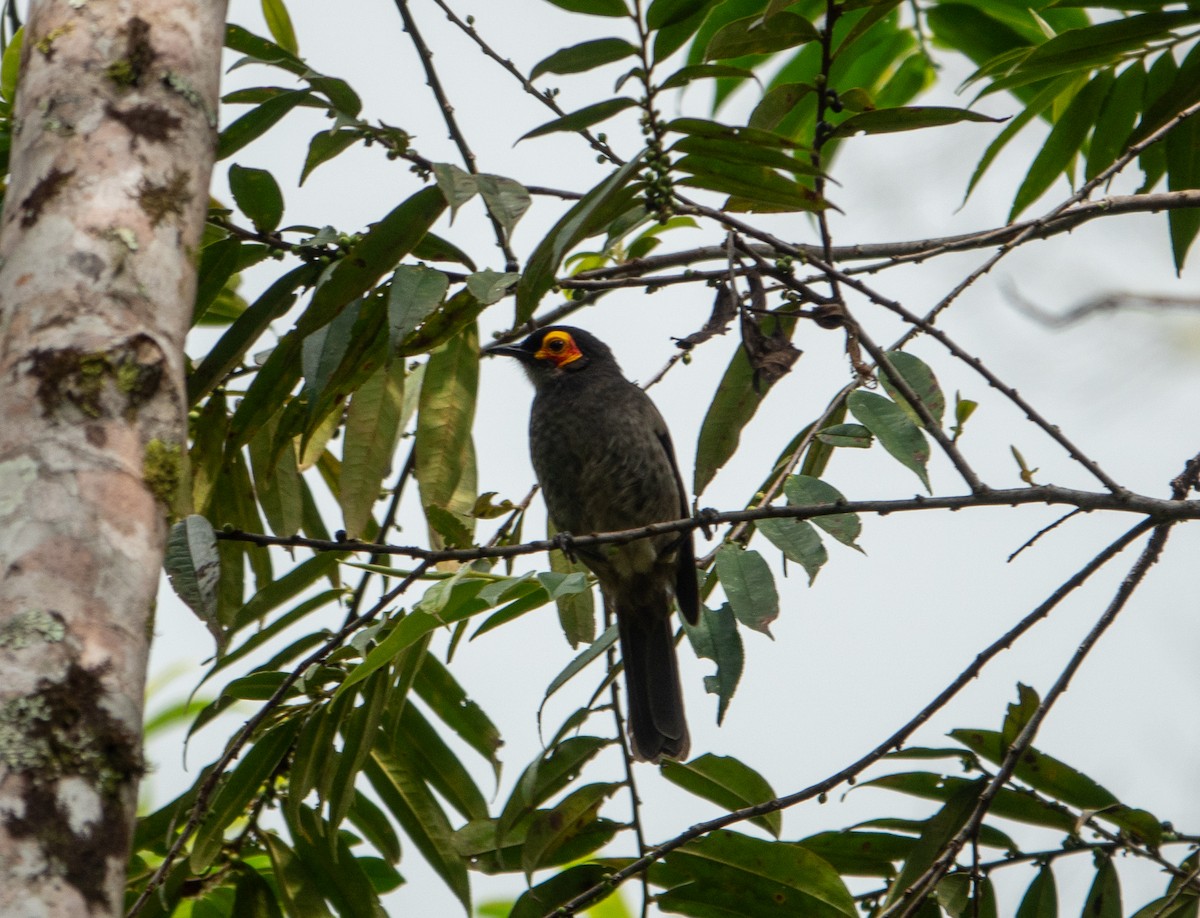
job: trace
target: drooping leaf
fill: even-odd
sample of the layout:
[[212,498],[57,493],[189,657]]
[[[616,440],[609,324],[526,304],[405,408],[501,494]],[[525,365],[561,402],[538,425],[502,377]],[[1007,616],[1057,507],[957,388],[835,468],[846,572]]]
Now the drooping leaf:
[[323,130],[312,136],[298,183],[303,185],[308,176],[319,166],[333,159],[361,139],[362,135],[358,130],[350,129]]
[[716,673],[704,677],[705,690],[719,697],[717,724],[722,722],[740,680],[744,666],[744,651],[736,619],[730,606],[727,602],[715,611],[702,604],[699,621],[694,625],[683,622],[685,631],[697,656],[711,660],[716,664]]
[[718,552],[716,558],[716,571],[737,620],[748,627],[770,636],[770,624],[779,616],[779,601],[772,572],[758,551],[743,549],[735,544],[726,544]]
[[[577,864],[557,873],[549,879],[525,891],[513,905],[511,911],[506,912],[506,918],[540,918],[554,913],[556,909],[603,881],[611,872],[610,868],[601,864]],[[589,911],[595,913],[603,898],[589,906]]]
[[921,431],[895,403],[875,393],[858,389],[848,396],[847,403],[850,411],[879,441],[889,453],[918,476],[927,489],[931,490],[926,467],[930,456],[929,446]]
[[537,246],[528,261],[517,290],[516,324],[521,324],[531,317],[545,293],[553,286],[555,275],[565,255],[582,240],[603,230],[608,221],[625,212],[632,197],[632,192],[629,186],[636,176],[641,164],[641,157],[636,157],[601,182],[570,209],[555,225]]
[[751,918],[768,915],[790,914],[810,916],[814,918],[857,917],[857,909],[843,881],[829,864],[799,845],[761,840],[728,830],[717,830],[666,855],[664,867],[688,881],[661,894],[658,900],[664,910],[692,915],[735,915]]
[[[472,325],[431,355],[426,368],[420,396],[415,444],[415,467],[423,506],[439,508],[451,512],[470,530],[475,521],[469,515],[477,496],[474,492],[474,455],[472,433],[479,374],[478,328]],[[459,484],[467,484],[471,493],[465,496],[459,492]]]
[[502,227],[506,236],[511,236],[515,226],[531,205],[531,198],[527,190],[521,184],[510,178],[486,174],[475,175],[475,183],[489,213]]
[[[840,491],[823,480],[805,475],[794,475],[785,480],[784,491],[789,503],[795,506],[806,506],[844,502],[845,498]],[[813,517],[811,522],[841,542],[851,547],[858,548],[857,539],[861,532],[861,522],[857,514],[848,513]]]
[[454,848],[452,829],[443,809],[401,749],[387,749],[377,744],[365,766],[364,772],[381,801],[397,820],[413,843],[466,909],[470,911],[471,896],[466,864]]
[[219,650],[223,650],[227,637],[217,617],[217,587],[220,577],[220,560],[215,533],[211,524],[204,517],[193,514],[173,525],[168,537],[164,560],[164,567],[177,594],[207,627],[213,635]]
[[401,265],[394,271],[388,291],[388,315],[389,337],[393,350],[397,349],[443,301],[450,282],[444,273],[422,266]]
[[1053,870],[1050,864],[1046,864],[1039,871],[1023,897],[1016,914],[1018,918],[1057,918],[1058,912],[1057,890]]
[[828,561],[828,555],[820,537],[809,521],[784,518],[768,518],[757,521],[756,528],[789,560],[801,565],[806,573],[811,584],[822,566]]
[[899,874],[889,887],[885,905],[893,905],[942,853],[946,845],[966,823],[987,780],[982,778],[972,781],[960,780],[940,811],[928,820],[922,833],[907,857]]
[[382,484],[392,467],[394,453],[402,431],[400,426],[404,397],[405,366],[402,360],[397,360],[380,367],[351,397],[346,416],[343,452],[337,496],[342,509],[345,531],[354,536],[365,536],[372,508],[379,497]]
[[[945,413],[946,399],[931,368],[919,358],[907,352],[895,350],[887,353],[888,360],[894,369],[908,385],[940,427]],[[909,413],[914,422],[923,427],[924,423],[900,393],[886,372],[881,369],[879,373],[880,382],[892,400]]]
[[[773,788],[759,773],[736,758],[705,754],[688,762],[664,762],[661,771],[663,777],[693,794],[730,811],[770,801],[776,797]],[[749,820],[778,838],[782,830],[782,815],[778,810]]]
[[1111,858],[1105,857],[1098,861],[1096,874],[1087,896],[1082,913],[1087,918],[1121,918],[1125,913],[1123,909],[1119,877]]
[[[550,810],[537,813],[530,824],[522,850],[522,867],[528,877],[539,867],[554,863],[560,859],[559,852],[586,834],[594,834],[595,824],[600,823],[604,833],[611,837],[606,820],[598,820],[598,810],[622,785],[613,783],[594,783],[579,788]],[[575,850],[575,858],[588,853]],[[609,839],[603,838],[601,845]]]
[[[702,424],[697,445],[693,492],[698,496],[703,492],[717,472],[736,451],[742,430],[754,415],[770,388],[770,384],[755,388],[755,372],[744,349],[739,346],[724,374]],[[769,317],[763,324],[763,331],[770,334],[778,327],[789,333],[796,320],[785,317]]]
[[1089,132],[1095,124],[1101,104],[1113,82],[1111,71],[1105,70],[1096,75],[1074,98],[1059,117],[1031,166],[1014,199],[1009,218],[1013,220],[1044,193],[1059,175],[1068,171],[1075,160]]

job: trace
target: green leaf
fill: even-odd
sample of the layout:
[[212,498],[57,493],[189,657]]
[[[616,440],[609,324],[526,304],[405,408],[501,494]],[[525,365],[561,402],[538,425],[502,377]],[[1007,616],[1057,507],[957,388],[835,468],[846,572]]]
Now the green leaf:
[[799,845],[767,841],[726,830],[717,830],[665,856],[664,865],[670,872],[681,874],[690,881],[667,890],[658,897],[659,905],[666,911],[702,916],[735,915],[747,918],[770,915],[803,915],[807,918],[857,917],[857,909],[842,879],[828,863]]
[[320,270],[318,265],[303,265],[288,272],[273,283],[227,330],[188,377],[188,397],[190,404],[195,405],[237,367],[249,350],[274,320],[285,313],[295,303],[296,291],[315,282]]
[[906,891],[942,853],[946,845],[966,823],[986,783],[985,777],[972,781],[960,780],[949,796],[941,810],[927,821],[924,830],[907,857],[899,874],[890,886],[884,905],[889,906],[897,902]]
[[273,532],[280,537],[289,537],[299,531],[302,520],[302,508],[300,476],[294,442],[287,436],[281,449],[276,447],[278,420],[274,418],[262,427],[250,441],[249,452],[259,504]]
[[816,439],[820,442],[836,448],[869,448],[872,444],[873,438],[869,429],[861,425],[844,423],[831,426],[817,432]]
[[779,616],[779,601],[772,572],[766,562],[757,551],[743,549],[735,544],[726,544],[720,548],[716,556],[716,572],[737,620],[746,626],[770,636],[770,624]]
[[[562,629],[569,644],[574,650],[581,644],[590,644],[595,638],[596,628],[595,604],[593,591],[589,588],[576,593],[572,593],[558,597],[555,600]],[[561,551],[555,550],[549,553],[549,563],[552,571],[563,574],[571,574],[576,573],[586,575],[587,569],[581,562],[569,560]]]
[[455,850],[453,843],[453,832],[445,813],[401,748],[389,749],[376,745],[363,771],[383,804],[399,822],[405,833],[466,909],[470,912],[471,905],[470,887],[465,863]]
[[451,208],[451,223],[459,208],[474,197],[480,190],[475,176],[453,164],[447,163],[433,163],[433,170],[438,186],[442,191]]
[[322,895],[331,902],[339,916],[362,916],[371,918],[383,914],[383,909],[358,859],[351,854],[347,838],[325,822],[310,808],[301,805],[294,814],[289,814],[288,826],[295,844],[296,855]]
[[[611,868],[601,864],[578,864],[557,873],[549,879],[525,891],[514,903],[511,910],[505,913],[507,918],[543,918],[603,881],[611,874]],[[599,915],[600,911],[597,907],[607,897],[603,897],[589,905],[589,912]]]
[[[743,347],[739,347],[728,365],[703,421],[697,445],[693,492],[698,497],[737,449],[742,430],[755,414],[773,383],[769,382],[755,387],[755,372]],[[789,317],[766,317],[761,327],[764,334],[772,336],[781,323],[784,330],[790,334],[796,320]]]
[[320,165],[333,159],[362,138],[361,132],[354,129],[322,130],[312,136],[298,183],[303,185],[308,176]]
[[[427,364],[421,390],[415,438],[415,465],[422,506],[439,508],[452,513],[472,531],[475,519],[469,514],[475,502],[474,485],[475,466],[472,433],[479,377],[478,327],[473,324],[431,355]],[[468,485],[471,492],[465,500],[459,485]]]
[[850,411],[861,423],[869,429],[889,453],[918,476],[927,490],[931,491],[926,468],[930,454],[929,446],[922,432],[907,416],[899,406],[880,395],[859,389],[848,395],[847,403]]
[[646,11],[646,26],[652,30],[660,30],[681,22],[704,10],[711,5],[711,0],[652,0]]
[[685,66],[676,71],[660,84],[659,89],[664,90],[682,87],[696,80],[706,79],[734,78],[743,80],[755,78],[754,71],[729,65],[715,64],[700,64],[696,65]]
[[197,287],[193,315],[196,320],[202,317],[238,269],[241,255],[242,243],[234,237],[227,237],[205,246],[202,250],[197,276]]
[[517,142],[557,132],[581,130],[602,122],[637,104],[636,100],[628,97],[617,97],[593,104],[548,122],[522,135]]
[[333,918],[315,882],[315,878],[292,850],[273,832],[263,832],[262,837],[270,858],[281,903],[289,915],[303,916],[307,918]]
[[229,169],[229,189],[242,212],[249,218],[259,233],[272,233],[279,226],[283,216],[283,194],[274,176],[264,169],[250,169],[234,163]]
[[[917,357],[907,352],[895,350],[887,353],[888,360],[893,368],[908,385],[940,427],[944,418],[946,399],[931,368]],[[888,374],[881,369],[879,373],[880,381],[890,397],[920,426],[925,426],[916,412],[894,386]]]
[[[805,175],[816,175],[820,172],[808,161],[796,157],[782,149],[764,144],[754,144],[732,139],[686,136],[672,145],[671,150],[699,156],[702,160],[692,159],[691,166],[700,166],[704,158],[742,166],[758,165]],[[713,166],[709,164],[699,169],[700,174]]]
[[227,637],[217,617],[217,587],[220,577],[220,563],[215,533],[211,524],[204,517],[193,514],[173,525],[168,536],[164,560],[164,566],[175,592],[209,629],[217,643],[218,651],[223,651]]
[[800,840],[798,844],[829,862],[840,874],[847,875],[892,878],[896,872],[895,863],[907,857],[915,842],[913,838],[889,833],[845,830],[822,832]]
[[1071,101],[1056,122],[1050,134],[1032,164],[1014,199],[1008,220],[1013,220],[1044,193],[1058,176],[1065,172],[1069,173],[1088,133],[1095,124],[1101,105],[1113,82],[1112,71],[1105,70],[1096,75]]
[[[1200,118],[1193,115],[1176,126],[1168,135],[1165,142],[1166,152],[1168,188],[1171,192],[1200,188]],[[1181,274],[1188,253],[1200,229],[1200,211],[1194,208],[1171,209],[1167,215],[1176,274]]]
[[202,872],[212,863],[224,844],[224,834],[229,825],[241,815],[270,779],[290,748],[299,728],[299,721],[292,719],[279,724],[260,737],[232,771],[223,779],[213,798],[202,826],[198,831],[189,856],[192,871]]
[[1002,750],[1010,748],[1029,721],[1036,712],[1040,704],[1040,699],[1037,692],[1031,687],[1018,682],[1018,703],[1008,705],[1000,740]]
[[407,254],[411,252],[446,208],[446,200],[438,188],[428,187],[419,191],[404,201],[373,226],[332,269],[314,293],[311,304],[297,323],[295,332],[302,337],[327,324],[350,302],[366,293]]
[[624,0],[547,0],[552,4],[564,10],[608,17],[626,17],[630,15]]
[[414,690],[431,711],[491,765],[498,779],[501,764],[497,754],[503,742],[497,728],[478,704],[469,699],[465,691],[443,664],[431,655],[425,655],[414,682]]
[[[690,175],[679,180],[681,184],[729,194],[739,200],[737,206],[727,203],[726,208],[746,212],[784,212],[820,210],[825,203],[810,189],[770,168],[743,164],[739,166],[725,160],[693,155],[684,156],[674,164],[675,168]],[[798,167],[796,171],[806,171]]]
[[[529,877],[537,868],[558,862],[561,851],[578,839],[586,837],[597,824],[604,825],[607,821],[598,819],[598,809],[623,785],[616,783],[594,783],[579,788],[550,810],[536,813],[526,834],[521,856],[523,870]],[[573,859],[588,853],[575,850]]]
[[571,736],[538,757],[524,769],[504,807],[496,826],[497,840],[502,843],[505,837],[518,822],[577,778],[583,767],[603,749],[612,744],[614,740],[593,736]]
[[831,137],[852,137],[859,134],[874,134],[898,132],[942,126],[964,122],[1001,122],[1005,119],[991,117],[966,109],[931,106],[913,106],[866,111],[853,115],[841,122],[832,132]]
[[789,12],[781,12],[767,17],[756,15],[739,19],[724,26],[712,37],[704,51],[704,60],[731,59],[753,54],[771,53],[792,48],[820,38],[815,26],[802,16]]
[[346,416],[342,459],[337,497],[342,510],[345,530],[352,535],[365,536],[375,502],[379,499],[381,486],[391,469],[395,450],[402,432],[400,425],[404,396],[405,366],[401,359],[380,367],[352,396]]
[[399,731],[388,739],[394,744],[403,745],[406,754],[414,763],[417,772],[425,777],[429,784],[466,820],[488,817],[488,804],[469,772],[438,732],[413,704],[405,704],[399,722]]
[[448,277],[442,272],[422,266],[400,265],[393,274],[387,296],[388,310],[389,340],[394,351],[398,348],[441,304],[449,287]]
[[525,187],[511,178],[485,174],[475,176],[476,185],[489,213],[502,227],[506,236],[511,236],[515,226],[531,205],[531,198]]
[[298,45],[293,26],[287,10],[282,0],[262,0],[261,5],[265,21],[272,36],[278,45],[293,54],[298,54]]
[[767,518],[757,521],[756,527],[787,559],[801,565],[805,571],[811,584],[822,566],[827,562],[828,556],[823,543],[813,527],[808,521],[784,518]]
[[978,877],[978,884],[965,870],[945,876],[937,885],[935,892],[937,904],[952,918],[998,918],[994,886],[988,877]]
[[1082,914],[1088,918],[1121,918],[1125,913],[1123,908],[1119,877],[1110,857],[1104,857],[1098,861],[1096,875],[1086,898]]
[[543,697],[542,708],[554,693],[597,658],[601,657],[606,651],[616,643],[617,635],[617,628],[615,624],[607,629],[590,645],[577,655],[549,684]]
[[[1076,831],[1075,818],[1071,815],[1026,793],[1004,789],[997,794],[990,808],[990,812],[994,817],[1011,819],[1037,826],[1042,826],[1071,834]],[[948,777],[926,772],[914,772],[889,775],[859,783],[858,787],[874,786],[890,789],[922,798],[945,802],[949,800],[965,786],[974,783],[962,778]]]
[[722,722],[740,680],[744,666],[744,652],[741,637],[737,627],[737,621],[729,604],[725,603],[717,611],[701,605],[699,621],[694,625],[683,621],[685,631],[698,657],[711,660],[717,665],[715,674],[703,677],[707,693],[717,695],[719,702],[717,719],[718,725]]
[[511,287],[520,279],[520,275],[516,273],[501,273],[488,269],[468,275],[466,282],[467,288],[479,303],[483,305],[491,305],[503,298]]
[[[794,475],[785,480],[784,491],[789,503],[795,506],[807,506],[845,502],[845,498],[840,491],[822,480],[805,475]],[[848,513],[813,517],[811,522],[844,544],[857,549],[857,539],[861,532],[861,522],[857,514]]]
[[606,64],[637,55],[638,49],[627,40],[616,38],[603,38],[586,41],[560,50],[544,58],[533,67],[529,77],[531,81],[546,73],[567,74],[584,72]]
[[570,209],[541,241],[530,256],[517,290],[516,324],[521,324],[531,317],[545,294],[553,285],[556,273],[565,255],[582,240],[605,229],[608,222],[626,211],[632,196],[629,186],[636,176],[641,164],[641,157],[636,157],[601,182]]
[[272,610],[293,599],[317,581],[328,576],[347,555],[343,552],[321,552],[302,562],[286,574],[265,584],[243,605],[239,607],[232,623],[232,629],[234,633],[256,622]]
[[217,161],[226,159],[265,133],[298,105],[308,100],[311,96],[310,90],[304,89],[285,92],[275,96],[243,115],[230,124],[220,133],[216,155]]
[[23,44],[24,31],[22,26],[15,31],[4,49],[3,56],[0,60],[0,98],[11,105],[15,99],[18,82],[21,51]]
[[[705,754],[688,762],[664,762],[661,769],[663,777],[693,794],[730,811],[770,801],[776,797],[773,788],[759,773],[736,758]],[[776,811],[749,820],[779,838],[782,830],[782,813]]]
[[1039,871],[1022,900],[1016,914],[1017,918],[1057,918],[1058,908],[1056,884],[1051,866],[1047,863]]
[[1146,73],[1143,62],[1139,60],[1133,62],[1116,78],[1102,103],[1088,146],[1085,177],[1089,181],[1114,162],[1123,151],[1140,110],[1145,89]]

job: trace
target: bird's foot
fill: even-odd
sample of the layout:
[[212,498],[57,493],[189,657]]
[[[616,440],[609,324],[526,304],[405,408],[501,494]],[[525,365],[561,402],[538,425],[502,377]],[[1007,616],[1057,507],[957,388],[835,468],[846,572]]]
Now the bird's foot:
[[719,520],[719,511],[710,507],[698,510],[696,517],[700,522],[700,527],[706,539],[712,539],[712,526]]
[[577,563],[577,557],[574,544],[574,538],[572,534],[568,532],[563,531],[555,533],[551,540],[556,549],[563,553],[567,560],[573,564]]

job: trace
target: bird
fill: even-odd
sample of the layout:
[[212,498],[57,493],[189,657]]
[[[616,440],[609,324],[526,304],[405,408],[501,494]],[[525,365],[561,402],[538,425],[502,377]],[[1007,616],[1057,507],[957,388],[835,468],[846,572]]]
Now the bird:
[[[574,535],[625,530],[689,516],[688,502],[667,425],[647,393],[624,376],[610,348],[591,333],[573,326],[554,325],[537,330],[518,345],[493,345],[488,352],[519,360],[535,390],[529,425],[531,459],[552,523],[559,533]],[[692,531],[667,533],[622,544],[574,546],[564,537],[572,552],[596,575],[606,605],[616,616],[625,678],[630,746],[634,759],[651,762],[686,759],[690,748],[671,619],[673,601],[690,625],[699,619],[699,597]]]

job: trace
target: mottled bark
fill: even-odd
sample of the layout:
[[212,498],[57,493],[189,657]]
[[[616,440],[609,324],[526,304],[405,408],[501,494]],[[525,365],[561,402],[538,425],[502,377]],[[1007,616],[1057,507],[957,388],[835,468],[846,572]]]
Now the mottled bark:
[[194,296],[196,252],[202,230],[215,137],[215,116],[225,2],[214,0],[34,0],[26,28],[10,178],[0,228],[0,916],[121,915],[124,874],[140,773],[144,675],[169,505],[180,474],[185,436],[182,353]]

